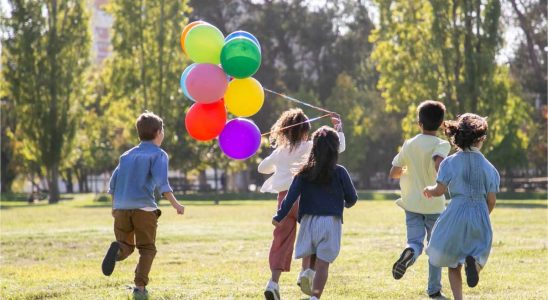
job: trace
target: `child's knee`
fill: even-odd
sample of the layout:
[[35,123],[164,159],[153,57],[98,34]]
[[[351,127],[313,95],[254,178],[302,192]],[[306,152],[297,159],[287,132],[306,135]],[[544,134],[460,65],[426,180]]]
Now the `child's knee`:
[[128,245],[121,247],[117,255],[117,256],[116,260],[119,261],[126,259],[128,257],[134,252],[135,246],[126,246]]
[[154,255],[158,252],[157,251],[155,244],[145,244],[143,245],[137,245],[137,249],[138,249],[140,254],[143,255],[156,256]]

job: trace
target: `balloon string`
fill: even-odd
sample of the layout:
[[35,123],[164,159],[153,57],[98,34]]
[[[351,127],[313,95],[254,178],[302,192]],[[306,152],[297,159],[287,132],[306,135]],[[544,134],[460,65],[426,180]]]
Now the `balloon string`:
[[332,114],[326,114],[315,118],[309,119],[306,121],[294,124],[287,126],[265,133],[261,134],[261,136],[272,134],[272,133],[282,131],[289,128],[301,125],[306,123],[310,123],[318,120],[322,118],[330,116]]
[[279,96],[288,100],[307,106],[327,113],[332,113],[332,112],[323,108],[319,107],[313,105],[297,99],[286,95],[281,93],[276,92],[265,88],[262,88],[266,91]]

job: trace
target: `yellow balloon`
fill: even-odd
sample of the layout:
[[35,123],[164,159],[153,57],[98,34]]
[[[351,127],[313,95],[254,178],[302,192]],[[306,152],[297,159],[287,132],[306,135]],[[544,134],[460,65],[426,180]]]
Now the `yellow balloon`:
[[228,85],[224,98],[226,107],[229,112],[239,117],[248,117],[257,113],[261,108],[264,102],[264,91],[261,84],[255,79],[251,77],[241,79],[233,79]]

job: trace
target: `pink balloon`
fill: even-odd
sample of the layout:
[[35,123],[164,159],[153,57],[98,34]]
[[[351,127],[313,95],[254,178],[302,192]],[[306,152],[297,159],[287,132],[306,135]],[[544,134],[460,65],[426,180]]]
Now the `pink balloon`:
[[202,103],[206,104],[215,102],[219,100],[224,96],[228,83],[227,77],[221,67],[213,64],[196,64],[194,68],[189,73],[186,80],[186,85],[188,92],[192,98],[196,100],[197,103]]

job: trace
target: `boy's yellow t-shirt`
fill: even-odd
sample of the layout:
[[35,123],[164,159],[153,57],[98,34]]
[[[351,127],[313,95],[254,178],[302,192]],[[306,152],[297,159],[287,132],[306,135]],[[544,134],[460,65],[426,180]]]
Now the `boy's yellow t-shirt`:
[[400,152],[393,158],[392,165],[394,166],[404,168],[400,180],[401,198],[396,201],[398,205],[407,211],[424,214],[438,214],[444,211],[445,205],[445,196],[427,198],[423,195],[423,191],[426,186],[435,185],[437,175],[433,157],[438,156],[443,158],[447,157],[451,147],[448,141],[439,138],[431,135],[420,134],[410,139],[405,141]]

